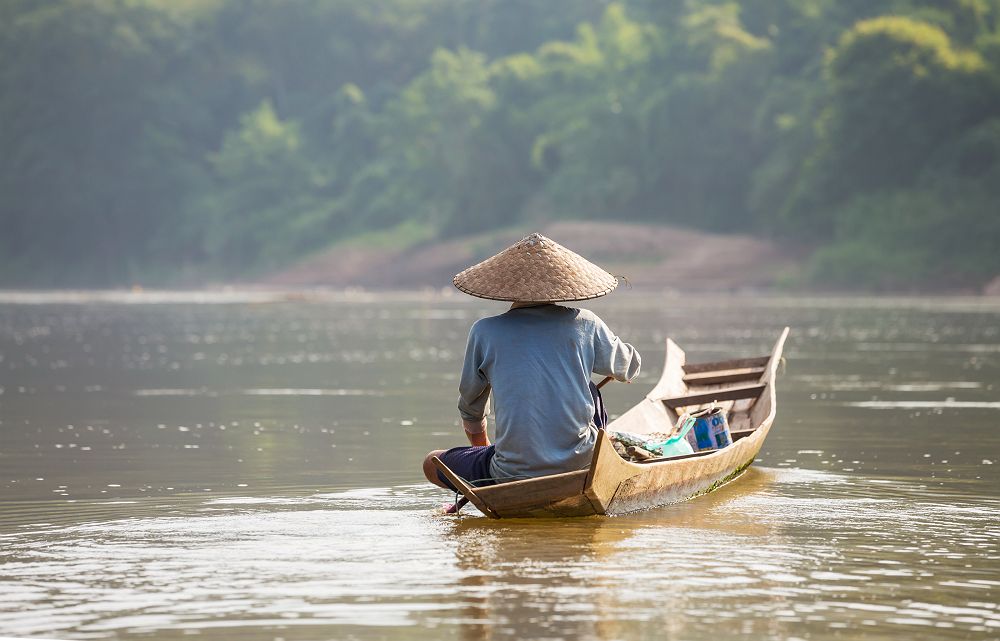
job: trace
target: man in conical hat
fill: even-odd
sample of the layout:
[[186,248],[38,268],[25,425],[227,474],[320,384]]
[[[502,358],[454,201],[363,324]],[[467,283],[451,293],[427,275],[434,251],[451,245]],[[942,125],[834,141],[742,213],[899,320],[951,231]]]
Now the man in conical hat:
[[[452,471],[476,486],[583,469],[590,464],[599,429],[607,421],[598,390],[591,381],[592,373],[630,382],[640,371],[640,356],[632,346],[618,338],[598,316],[587,310],[561,306],[554,303],[590,299],[606,295],[617,286],[617,278],[582,257],[536,232],[492,257],[454,276],[455,287],[476,297],[513,302],[506,313],[477,320],[470,331],[459,389],[459,410],[470,445],[430,452],[424,460],[423,470],[428,480],[444,488],[455,489],[435,468],[431,457],[438,456]],[[491,392],[495,407],[494,444],[488,439],[486,418]]]

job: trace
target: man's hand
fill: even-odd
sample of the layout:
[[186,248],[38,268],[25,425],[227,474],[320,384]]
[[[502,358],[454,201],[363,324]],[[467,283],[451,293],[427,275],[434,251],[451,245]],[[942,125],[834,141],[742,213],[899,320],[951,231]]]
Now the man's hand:
[[478,421],[473,421],[463,420],[463,426],[467,437],[471,445],[476,446],[488,446],[490,443],[487,433],[487,419],[484,417]]

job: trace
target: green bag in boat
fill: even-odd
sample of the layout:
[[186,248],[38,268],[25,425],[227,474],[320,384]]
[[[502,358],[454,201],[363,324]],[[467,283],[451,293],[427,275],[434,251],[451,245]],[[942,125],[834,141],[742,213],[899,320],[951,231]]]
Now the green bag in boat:
[[638,447],[661,457],[669,457],[690,454],[694,452],[686,437],[688,433],[695,424],[695,419],[689,415],[685,414],[681,418],[679,422],[681,426],[673,436],[661,441],[653,441],[648,439],[643,435],[626,432],[609,431],[609,436],[613,441],[617,441],[625,445]]

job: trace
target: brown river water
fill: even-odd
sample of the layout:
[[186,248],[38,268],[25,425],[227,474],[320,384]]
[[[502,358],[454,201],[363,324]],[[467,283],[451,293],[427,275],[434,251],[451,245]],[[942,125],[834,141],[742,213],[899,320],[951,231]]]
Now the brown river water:
[[653,296],[626,290],[588,305],[644,354],[639,382],[604,388],[610,414],[620,413],[643,396],[659,377],[667,335],[686,349],[689,361],[765,354],[785,324],[791,326],[774,427],[751,471],[727,486],[686,503],[621,517],[490,521],[468,506],[458,518],[436,513],[452,495],[422,483],[419,463],[426,450],[463,443],[454,402],[467,329],[478,316],[502,312],[502,304],[437,293],[396,295],[144,294],[0,294],[0,636],[66,639],[633,639],[998,639],[1000,628],[1000,301],[983,299],[770,298]]

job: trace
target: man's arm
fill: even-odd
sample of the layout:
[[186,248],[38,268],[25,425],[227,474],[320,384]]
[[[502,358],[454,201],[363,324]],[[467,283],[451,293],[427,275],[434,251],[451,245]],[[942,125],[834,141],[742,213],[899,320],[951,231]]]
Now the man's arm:
[[467,437],[471,445],[476,446],[488,446],[490,443],[487,432],[487,419],[484,417],[476,421],[472,421],[463,419],[463,426]]
[[606,376],[611,376],[620,381],[629,382],[637,376],[640,370],[641,362],[640,356],[633,346],[623,341],[611,331],[601,319],[595,316],[595,333],[594,337],[595,357],[594,372]]
[[483,364],[483,356],[476,339],[476,326],[470,332],[459,388],[459,401],[458,406],[467,438],[473,446],[490,445],[486,430],[487,426],[486,416],[491,389],[491,385],[482,370]]

